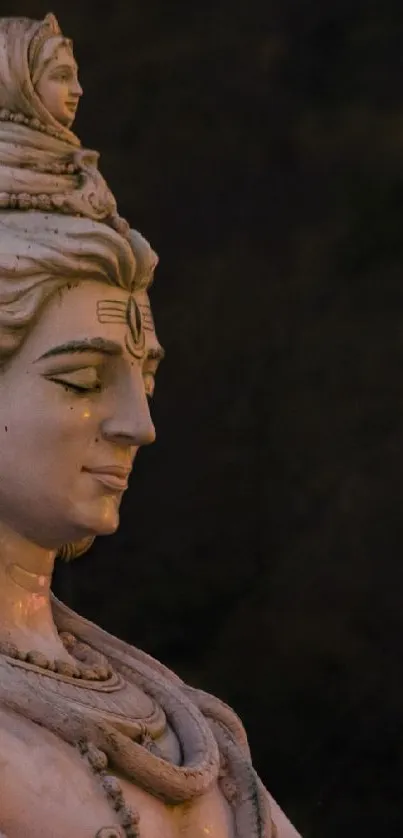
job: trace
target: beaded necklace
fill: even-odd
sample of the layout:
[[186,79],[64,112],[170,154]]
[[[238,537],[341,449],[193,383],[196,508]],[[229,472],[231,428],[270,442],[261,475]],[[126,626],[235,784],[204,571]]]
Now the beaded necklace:
[[[116,673],[103,654],[80,642],[72,633],[62,631],[59,635],[65,648],[76,660],[72,663],[59,659],[53,661],[39,651],[33,650],[25,653],[9,642],[0,642],[0,654],[9,659],[10,663],[29,672],[39,672],[49,678],[61,680],[65,685],[71,684],[82,689],[99,690],[103,692],[113,692],[128,686],[120,675]],[[93,838],[140,838],[139,826],[140,818],[139,813],[126,804],[119,779],[108,772],[108,758],[105,752],[85,738],[78,740],[77,747],[83,760],[97,780],[111,807],[119,819],[120,827],[102,827]],[[153,727],[152,720],[141,721],[133,720],[136,730],[130,731],[137,734],[139,740],[150,752],[159,753],[158,749],[154,742],[153,735],[160,732],[165,723],[165,714],[161,711],[154,714],[159,723]],[[126,719],[126,725],[131,721]]]

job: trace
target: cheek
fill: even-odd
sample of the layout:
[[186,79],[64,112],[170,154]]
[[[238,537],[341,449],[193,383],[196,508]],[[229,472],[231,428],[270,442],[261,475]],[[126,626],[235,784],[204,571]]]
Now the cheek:
[[[73,402],[61,404],[48,415],[44,421],[46,428],[46,434],[51,436],[53,440],[65,440],[71,446],[79,446],[86,444],[96,436],[99,426],[99,418],[97,412],[94,407],[84,402]],[[40,424],[38,424],[37,433],[41,436],[44,431]]]
[[11,456],[17,457],[18,452],[28,451],[31,462],[56,457],[56,452],[65,459],[66,463],[75,461],[81,451],[85,451],[94,439],[98,436],[99,420],[95,412],[88,404],[71,402],[59,403],[55,401],[45,406],[37,406],[36,411],[26,405],[24,410],[1,411],[0,418],[0,447],[6,446]]
[[49,103],[53,105],[56,105],[63,102],[66,97],[66,91],[64,86],[58,83],[47,83],[46,90],[43,97],[44,101]]
[[65,89],[62,85],[58,84],[53,86],[51,98],[53,102],[59,102],[57,103],[63,102],[66,97],[66,93]]

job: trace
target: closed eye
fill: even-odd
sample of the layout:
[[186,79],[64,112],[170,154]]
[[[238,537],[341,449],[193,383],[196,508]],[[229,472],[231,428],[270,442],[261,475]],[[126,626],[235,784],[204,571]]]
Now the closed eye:
[[60,385],[78,394],[84,394],[97,393],[102,390],[102,383],[96,370],[92,368],[63,374],[46,376],[47,380]]
[[100,392],[101,388],[100,386],[84,386],[76,385],[66,381],[62,380],[54,379],[49,379],[56,383],[62,385],[66,389],[74,392],[78,394],[87,394],[96,392]]
[[72,74],[67,72],[61,72],[55,75],[54,74],[53,79],[57,81],[68,81],[72,76]]

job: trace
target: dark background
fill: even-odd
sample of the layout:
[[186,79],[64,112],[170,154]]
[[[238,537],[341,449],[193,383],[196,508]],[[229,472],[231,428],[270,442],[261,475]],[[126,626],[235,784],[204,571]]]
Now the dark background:
[[403,8],[400,0],[355,2],[351,0],[146,1],[52,0],[1,2],[1,13],[41,17],[51,9],[74,42],[85,94],[75,127],[85,145],[102,150],[101,169],[117,196],[121,213],[148,237],[162,258],[152,296],[160,338],[167,350],[153,406],[159,441],[141,454],[123,507],[121,529],[114,537],[99,540],[87,556],[57,573],[55,591],[77,610],[158,657],[184,677],[232,703],[245,722],[258,771],[305,838],[402,837],[403,673],[400,651],[402,635],[403,359]]

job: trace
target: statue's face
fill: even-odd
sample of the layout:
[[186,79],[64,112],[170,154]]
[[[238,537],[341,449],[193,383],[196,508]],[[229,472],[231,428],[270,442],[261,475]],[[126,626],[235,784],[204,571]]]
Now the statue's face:
[[70,127],[74,120],[80,98],[83,92],[78,79],[78,68],[71,50],[63,45],[56,50],[52,58],[46,66],[36,86],[36,92],[46,108],[57,121],[66,127]]
[[138,447],[153,442],[155,434],[149,411],[147,396],[152,395],[155,374],[162,351],[155,334],[147,294],[141,291],[132,297],[126,291],[95,281],[86,281],[55,294],[46,305],[19,350],[0,372],[0,520],[23,536],[50,549],[90,535],[113,533],[119,524],[119,506]]

